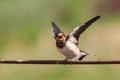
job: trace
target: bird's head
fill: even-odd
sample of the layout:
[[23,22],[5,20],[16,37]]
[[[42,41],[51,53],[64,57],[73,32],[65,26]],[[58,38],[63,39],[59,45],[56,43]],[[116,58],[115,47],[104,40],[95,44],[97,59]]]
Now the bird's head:
[[56,39],[56,42],[60,42],[60,43],[65,41],[65,35],[63,33],[59,33],[59,35],[58,33],[55,39]]

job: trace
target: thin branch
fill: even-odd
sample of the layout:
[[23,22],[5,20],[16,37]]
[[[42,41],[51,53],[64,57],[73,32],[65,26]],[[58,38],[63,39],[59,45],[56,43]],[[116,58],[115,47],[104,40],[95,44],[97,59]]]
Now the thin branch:
[[0,60],[0,64],[71,64],[69,65],[74,64],[79,64],[77,65],[82,64],[89,64],[87,65],[93,64],[91,65],[95,64],[93,65],[98,64],[120,64],[120,60],[115,60],[111,61],[113,60],[109,61],[99,61],[101,60],[97,61],[70,61],[56,60]]

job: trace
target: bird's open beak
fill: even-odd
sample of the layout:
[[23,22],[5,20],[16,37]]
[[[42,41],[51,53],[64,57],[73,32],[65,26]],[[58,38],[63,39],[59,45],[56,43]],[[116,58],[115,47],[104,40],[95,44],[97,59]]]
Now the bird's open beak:
[[56,41],[59,42],[63,42],[65,38],[63,35],[59,35],[56,37]]

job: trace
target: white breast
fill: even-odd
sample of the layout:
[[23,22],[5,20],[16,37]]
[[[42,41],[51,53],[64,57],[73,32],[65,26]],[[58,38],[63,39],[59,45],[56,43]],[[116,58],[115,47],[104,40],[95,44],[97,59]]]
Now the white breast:
[[69,59],[71,59],[81,54],[80,53],[80,52],[76,45],[72,43],[69,41],[67,41],[65,47],[61,48],[63,49],[59,48],[57,49],[65,56]]

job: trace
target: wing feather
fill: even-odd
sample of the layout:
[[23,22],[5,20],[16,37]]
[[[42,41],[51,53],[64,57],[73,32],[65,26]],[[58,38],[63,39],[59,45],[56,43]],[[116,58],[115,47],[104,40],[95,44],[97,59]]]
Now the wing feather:
[[77,46],[79,37],[92,23],[93,23],[101,17],[99,16],[97,16],[89,20],[80,26],[76,27],[68,36],[68,39],[72,40],[76,40],[72,42],[75,43]]
[[64,34],[57,26],[54,22],[50,23],[52,24],[52,34],[55,39],[57,36],[57,34],[62,33]]

